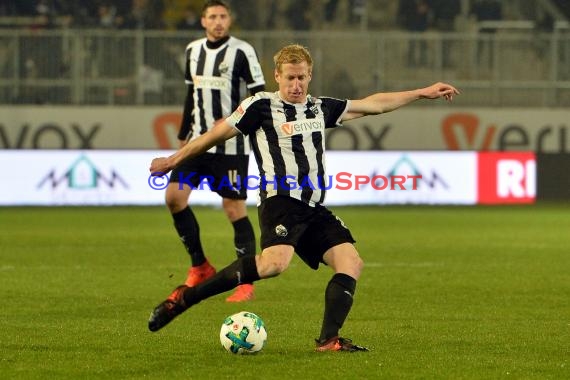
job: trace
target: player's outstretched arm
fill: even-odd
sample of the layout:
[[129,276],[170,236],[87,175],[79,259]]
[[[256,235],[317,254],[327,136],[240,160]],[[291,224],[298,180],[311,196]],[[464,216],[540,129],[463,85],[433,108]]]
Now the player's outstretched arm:
[[205,152],[212,147],[221,143],[224,141],[236,136],[239,132],[224,121],[222,121],[215,126],[209,131],[185,145],[169,157],[161,157],[153,159],[150,166],[150,172],[158,175],[162,175],[170,171],[180,164],[185,159],[197,156]]
[[453,101],[453,96],[460,93],[455,87],[445,83],[439,82],[424,88],[407,91],[398,92],[378,93],[374,94],[362,99],[356,100],[350,100],[347,112],[342,120],[348,120],[368,115],[375,115],[392,111],[419,99],[434,99],[443,98],[449,101]]

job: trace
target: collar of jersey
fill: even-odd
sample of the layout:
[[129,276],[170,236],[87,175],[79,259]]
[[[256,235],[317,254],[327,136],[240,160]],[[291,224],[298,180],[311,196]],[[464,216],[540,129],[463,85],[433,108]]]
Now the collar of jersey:
[[284,103],[295,106],[305,106],[308,104],[312,104],[315,102],[311,101],[312,97],[310,94],[307,94],[306,99],[304,103],[292,103],[287,101],[282,98],[280,93],[279,90],[275,92],[276,93],[280,100]]
[[209,40],[206,39],[206,44],[207,48],[215,50],[216,49],[217,49],[226,43],[230,38],[229,34],[228,36],[222,38],[218,40],[213,42]]

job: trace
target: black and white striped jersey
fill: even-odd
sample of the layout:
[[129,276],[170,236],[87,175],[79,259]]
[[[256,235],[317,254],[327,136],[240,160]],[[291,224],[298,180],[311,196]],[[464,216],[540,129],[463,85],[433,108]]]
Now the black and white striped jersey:
[[274,195],[285,195],[302,201],[311,206],[323,203],[330,179],[326,176],[325,149],[325,128],[332,128],[340,125],[340,121],[347,109],[348,101],[325,97],[308,97],[305,104],[292,104],[281,99],[278,92],[259,92],[253,96],[245,99],[226,121],[245,135],[249,136],[251,145],[259,168],[261,182],[265,181],[268,185],[259,187],[259,203]]
[[[230,36],[228,40],[220,46],[214,49],[208,47],[207,39],[203,38],[192,42],[186,47],[186,67],[185,80],[187,84],[193,86],[193,97],[192,128],[188,136],[189,141],[196,138],[213,127],[216,121],[229,116],[236,108],[245,95],[245,89],[265,85],[263,73],[254,48],[246,42]],[[212,153],[234,155],[248,155],[250,150],[248,141],[242,136],[238,136],[210,149],[208,152]]]

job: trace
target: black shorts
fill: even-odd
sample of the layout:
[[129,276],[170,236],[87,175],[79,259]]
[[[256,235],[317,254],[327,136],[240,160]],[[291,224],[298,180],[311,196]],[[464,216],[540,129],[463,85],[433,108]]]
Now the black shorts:
[[181,186],[189,186],[194,190],[210,190],[217,193],[223,198],[238,199],[246,200],[247,196],[247,183],[249,155],[225,155],[209,153],[205,153],[197,157],[182,162],[177,168],[173,170],[170,176],[170,182],[180,183]]
[[261,249],[277,245],[284,244],[293,246],[295,251],[304,262],[313,269],[318,269],[319,263],[323,263],[323,255],[329,249],[339,244],[346,243],[355,243],[350,231],[338,217],[325,207],[320,205],[313,207],[293,198],[277,195],[264,200],[260,205],[258,209],[261,232]]

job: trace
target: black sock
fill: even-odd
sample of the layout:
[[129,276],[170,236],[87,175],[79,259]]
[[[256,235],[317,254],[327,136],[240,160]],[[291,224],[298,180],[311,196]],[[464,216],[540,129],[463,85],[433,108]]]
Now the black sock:
[[194,267],[202,264],[206,261],[200,239],[200,230],[199,225],[192,210],[188,207],[179,212],[172,215],[175,227],[183,244],[191,258],[192,264]]
[[252,283],[260,279],[257,271],[256,260],[255,256],[247,256],[238,259],[217,273],[209,279],[193,287],[187,288],[184,293],[184,300],[187,306],[191,306],[205,299],[232,289],[241,284],[248,283]]
[[234,230],[234,242],[237,258],[248,256],[255,256],[256,252],[256,247],[255,236],[254,232],[253,227],[248,217],[247,216],[232,223]]
[[336,273],[328,283],[325,293],[325,308],[323,322],[319,340],[324,341],[338,335],[340,329],[349,313],[353,303],[353,297],[356,286],[356,280],[347,274],[340,273]]
[[232,223],[234,230],[234,243],[237,257],[252,256],[256,254],[256,247],[255,236],[254,232],[253,227],[248,217],[247,216]]

